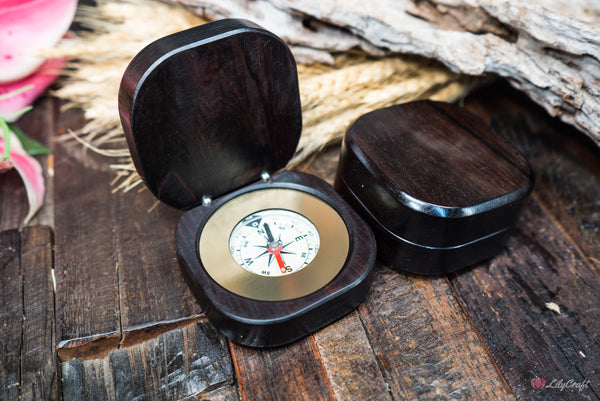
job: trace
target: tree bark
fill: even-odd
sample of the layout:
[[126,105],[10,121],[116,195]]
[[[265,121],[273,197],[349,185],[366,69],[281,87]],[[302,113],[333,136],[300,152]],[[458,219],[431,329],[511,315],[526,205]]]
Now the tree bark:
[[600,4],[590,1],[543,0],[534,3],[504,0],[234,0],[175,0],[194,9],[196,13],[210,19],[230,17],[250,19],[279,35],[291,44],[300,62],[332,62],[331,53],[358,48],[374,56],[398,53],[416,54],[441,61],[453,71],[468,75],[499,75],[521,90],[550,113],[582,130],[600,146],[600,101],[598,85],[600,76]]

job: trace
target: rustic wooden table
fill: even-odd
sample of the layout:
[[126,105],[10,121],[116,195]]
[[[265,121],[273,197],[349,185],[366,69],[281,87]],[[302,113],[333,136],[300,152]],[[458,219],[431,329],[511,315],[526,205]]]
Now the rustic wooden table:
[[[53,147],[54,156],[41,158],[48,172],[48,192],[44,208],[28,227],[16,230],[26,213],[26,197],[17,173],[0,174],[0,399],[131,400],[217,399],[222,400],[294,400],[517,399],[600,400],[600,151],[581,134],[551,118],[514,91],[498,84],[472,95],[465,103],[523,150],[536,172],[536,187],[505,250],[494,259],[449,276],[425,277],[402,274],[378,264],[373,286],[365,302],[343,319],[290,346],[265,350],[249,349],[233,344],[215,332],[181,276],[172,236],[182,212],[160,204],[150,212],[156,200],[147,192],[112,193],[110,164],[73,142],[57,140],[67,129],[81,124],[81,112],[61,112],[57,99],[45,98],[19,123],[25,131]],[[305,168],[332,182],[338,155],[336,146],[321,153]]]

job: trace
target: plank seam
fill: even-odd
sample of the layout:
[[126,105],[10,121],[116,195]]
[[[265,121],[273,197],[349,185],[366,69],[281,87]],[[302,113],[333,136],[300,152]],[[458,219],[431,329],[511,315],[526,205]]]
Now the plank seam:
[[336,400],[335,393],[334,393],[331,381],[327,373],[327,369],[324,363],[323,364],[323,359],[318,346],[315,339],[314,335],[310,334],[310,338],[313,346],[318,356],[319,361],[322,368],[325,373],[325,377],[327,381],[327,385],[332,400]]
[[389,382],[388,384],[389,379],[385,373],[380,358],[375,351],[372,340],[367,329],[363,319],[362,313],[360,311],[361,308],[365,308],[364,304],[364,300],[363,303],[358,307],[356,311],[364,333],[370,348],[373,353],[380,374],[384,382],[387,392],[392,400],[396,399],[393,394],[390,387]]
[[[495,359],[483,337],[477,328],[472,320],[471,316],[468,312],[467,308],[462,301],[460,297],[456,291],[453,285],[451,280],[449,279],[449,275],[445,275],[445,279],[447,282],[452,293],[464,316],[467,323],[473,330],[473,331],[489,358],[500,379],[505,390],[516,399],[514,392],[508,383],[501,370],[500,367]],[[456,276],[456,273],[452,273],[453,276]]]
[[112,226],[114,231],[113,240],[113,249],[116,249],[115,256],[115,269],[117,285],[117,296],[118,314],[117,318],[119,334],[119,339],[117,345],[117,349],[121,349],[124,337],[122,318],[122,307],[121,284],[121,277],[119,265],[120,254],[119,249],[119,244],[121,243],[120,232],[117,228],[118,228],[115,209],[116,204],[118,204],[119,200],[116,200],[113,204],[111,208],[111,214]]
[[60,360],[58,356],[57,344],[56,321],[56,288],[55,269],[56,265],[55,260],[55,239],[53,227],[49,227],[50,259],[51,264],[49,273],[51,281],[52,305],[51,309],[52,313],[51,320],[51,342],[53,349],[55,376],[56,383],[54,387],[57,395],[63,395],[62,382],[62,370],[60,364]]
[[239,384],[237,368],[237,366],[234,360],[233,355],[234,351],[233,350],[233,345],[231,341],[232,340],[227,339],[226,340],[228,344],[229,358],[232,368],[232,384],[235,388],[237,396],[240,401],[242,400],[242,396]]
[[23,370],[24,348],[25,336],[24,329],[25,307],[25,278],[24,269],[22,265],[22,257],[21,253],[22,247],[22,232],[23,231],[19,230],[18,235],[18,246],[17,253],[19,269],[19,273],[21,280],[21,308],[20,331],[19,356],[18,391],[18,397],[20,400],[22,396],[23,382]]
[[120,333],[119,340],[117,345],[117,349],[122,348],[124,336],[123,330],[122,319],[122,304],[120,275],[119,262],[119,256],[117,251],[116,258],[117,258],[115,267],[117,279],[117,286],[118,308],[118,321],[119,335]]
[[593,273],[600,278],[600,270],[594,265],[597,263],[591,264],[590,261],[591,260],[597,261],[593,257],[586,255],[583,250],[570,234],[560,222],[550,211],[546,206],[543,201],[541,201],[535,192],[530,196],[538,205],[544,213],[545,213],[573,247]]
[[235,356],[235,351],[233,343],[229,338],[227,340],[229,347],[230,358],[231,358],[233,369],[232,374],[235,384],[236,382],[236,387],[239,399],[243,401],[247,401],[247,397],[244,397],[244,393],[242,390],[241,382],[238,380],[240,370],[238,362]]

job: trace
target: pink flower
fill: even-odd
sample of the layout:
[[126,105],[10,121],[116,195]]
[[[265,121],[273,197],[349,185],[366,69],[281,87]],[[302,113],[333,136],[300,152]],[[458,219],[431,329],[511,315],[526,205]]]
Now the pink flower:
[[24,225],[32,218],[42,205],[45,191],[44,179],[41,166],[30,154],[50,151],[25,136],[19,131],[9,127],[5,121],[13,121],[29,109],[34,100],[55,80],[64,66],[64,59],[45,59],[39,57],[39,50],[52,48],[64,35],[72,22],[77,4],[77,0],[0,0],[0,173],[15,168],[22,178],[26,189],[29,205],[29,211],[25,219]]
[[[29,204],[29,210],[24,222],[25,225],[32,218],[42,205],[45,191],[45,187],[42,169],[38,161],[26,153],[18,137],[10,130],[4,122],[0,123],[3,134],[0,134],[0,154],[2,154],[0,161],[0,172],[4,172],[9,170],[14,167],[22,178],[25,186]],[[6,154],[9,149],[8,156]]]
[[10,83],[0,84],[0,117],[9,122],[15,121],[21,115],[21,111],[30,104],[48,88],[60,73],[65,63],[63,59],[59,58],[54,58],[48,60],[38,69],[32,74],[18,81]]
[[39,50],[52,48],[63,36],[68,29],[73,19],[77,4],[77,0],[0,0],[0,97],[19,88],[27,87],[32,84],[34,88],[18,95],[0,100],[0,114],[7,122],[15,119],[14,114],[31,104],[55,79],[60,74],[65,62],[61,59],[53,59],[45,60],[38,55]]
[[44,60],[37,55],[39,50],[52,48],[62,37],[68,29],[74,16],[77,0],[0,0],[0,59],[0,83],[17,81],[31,74],[41,66]]

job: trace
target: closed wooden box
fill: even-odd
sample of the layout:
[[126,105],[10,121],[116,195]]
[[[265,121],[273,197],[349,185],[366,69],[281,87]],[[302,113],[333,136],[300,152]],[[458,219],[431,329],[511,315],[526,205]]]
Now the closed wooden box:
[[335,185],[336,189],[369,223],[377,238],[378,258],[384,263],[406,272],[428,275],[448,273],[492,257],[501,250],[517,218],[519,210],[532,190],[534,183],[532,171],[527,161],[513,146],[491,130],[481,119],[455,105],[428,101],[419,101],[375,111],[362,116],[348,129],[344,139]]

